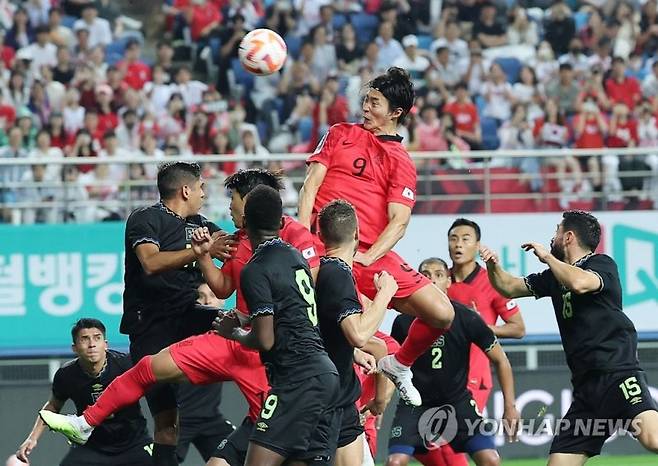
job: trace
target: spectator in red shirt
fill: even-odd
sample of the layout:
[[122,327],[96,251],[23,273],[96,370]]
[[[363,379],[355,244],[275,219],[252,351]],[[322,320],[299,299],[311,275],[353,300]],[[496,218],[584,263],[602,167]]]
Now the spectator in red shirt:
[[316,104],[312,114],[313,121],[312,134],[308,150],[311,151],[318,145],[320,135],[325,133],[331,126],[348,120],[349,110],[348,102],[345,96],[339,94],[339,81],[337,75],[331,74],[326,81],[319,102]]
[[0,59],[3,63],[6,69],[12,69],[14,63],[15,53],[14,49],[4,44],[5,31],[0,29]]
[[481,149],[482,136],[479,118],[476,106],[472,102],[469,97],[468,90],[468,86],[465,82],[461,82],[456,85],[455,90],[456,100],[445,105],[443,111],[453,115],[455,121],[456,135],[466,141],[472,150],[477,150]]
[[141,90],[146,82],[151,81],[151,71],[150,67],[140,60],[141,48],[140,43],[136,40],[128,40],[125,51],[125,60],[120,61],[117,66],[123,75],[123,82],[128,86],[137,90]]
[[206,113],[201,110],[196,110],[193,116],[192,123],[188,128],[188,143],[193,154],[210,154],[212,151],[212,146],[211,127],[208,116]]
[[107,84],[103,84],[96,87],[96,97],[98,104],[97,108],[99,121],[98,125],[100,133],[104,134],[109,130],[113,130],[119,125],[118,117],[112,106],[113,92],[111,87]]
[[219,28],[222,20],[222,15],[216,5],[206,0],[192,0],[192,7],[188,9],[186,15],[189,26],[190,24],[191,39],[195,42],[205,42],[212,33]]
[[[573,122],[575,141],[575,147],[580,148],[603,148],[605,138],[608,132],[608,125],[604,116],[592,98],[588,98],[583,105],[581,112],[576,115]],[[591,181],[591,185],[595,191],[600,191],[602,182],[601,177],[601,169],[599,159],[593,156],[586,156],[584,157],[579,157],[583,170],[587,169]],[[585,187],[581,191],[588,191]]]
[[9,128],[14,125],[16,118],[16,110],[14,106],[6,104],[3,99],[2,92],[2,88],[0,88],[0,121],[4,121],[4,124],[0,124],[0,128]]
[[[643,185],[642,177],[631,176],[620,179],[619,172],[630,171],[641,171],[647,169],[642,156],[632,155],[625,155],[619,156],[611,154],[603,157],[604,187],[612,200],[621,200],[619,194],[621,190],[642,189]],[[628,108],[625,104],[619,103],[614,106],[612,115],[610,119],[610,127],[607,142],[608,147],[615,148],[637,147],[639,141],[637,121],[632,117]]]
[[626,64],[624,59],[620,57],[614,57],[612,64],[612,70],[610,78],[607,79],[605,85],[608,96],[613,104],[619,102],[624,103],[632,111],[637,103],[642,99],[640,84],[635,77],[625,75],[626,69]]

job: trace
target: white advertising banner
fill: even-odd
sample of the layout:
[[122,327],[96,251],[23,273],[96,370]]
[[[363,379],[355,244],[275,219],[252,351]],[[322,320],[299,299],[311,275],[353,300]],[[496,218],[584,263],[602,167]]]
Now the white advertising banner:
[[[658,332],[658,212],[653,211],[595,213],[602,226],[602,238],[599,250],[613,257],[618,265],[623,292],[624,310],[633,321],[639,332]],[[531,252],[525,253],[520,246],[523,242],[538,241],[548,246],[561,219],[561,212],[536,214],[494,214],[465,216],[480,225],[482,232],[481,242],[499,253],[505,269],[516,275],[524,275],[542,270],[544,267]],[[413,217],[405,236],[394,249],[411,265],[415,267],[424,259],[431,256],[443,257],[449,263],[447,236],[448,229],[457,216],[450,215],[419,215]],[[528,334],[557,334],[558,330],[549,298],[537,301],[530,297],[519,300]],[[389,329],[394,315],[389,315],[383,328]]]

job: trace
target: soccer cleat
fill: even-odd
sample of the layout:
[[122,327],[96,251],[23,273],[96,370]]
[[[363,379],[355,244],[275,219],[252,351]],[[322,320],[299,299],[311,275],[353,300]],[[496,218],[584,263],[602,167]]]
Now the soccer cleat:
[[93,428],[86,428],[83,423],[80,416],[59,414],[48,410],[39,410],[39,415],[43,421],[51,430],[63,434],[70,442],[81,445],[85,444],[93,432]]
[[420,406],[422,402],[420,394],[413,384],[412,379],[413,376],[410,368],[399,363],[392,354],[381,358],[377,366],[378,370],[393,382],[397,388],[403,401],[413,406]]

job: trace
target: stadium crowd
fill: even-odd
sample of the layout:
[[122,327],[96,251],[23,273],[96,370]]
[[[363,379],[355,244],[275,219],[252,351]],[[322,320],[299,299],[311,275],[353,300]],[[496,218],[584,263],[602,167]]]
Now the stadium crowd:
[[[417,92],[416,106],[400,131],[410,151],[455,151],[460,157],[418,162],[419,174],[434,174],[482,166],[472,151],[574,147],[586,149],[658,146],[658,62],[652,59],[658,47],[658,9],[656,0],[619,1],[603,0],[442,1],[400,0],[284,1],[168,0],[163,7],[166,28],[155,44],[144,40],[139,22],[122,15],[117,3],[106,0],[1,0],[0,5],[0,158],[34,158],[34,165],[0,166],[2,221],[18,223],[123,219],[126,200],[154,200],[157,193],[146,184],[123,191],[122,182],[154,180],[157,161],[194,154],[253,154],[260,162],[205,164],[204,177],[218,181],[215,195],[223,195],[221,180],[239,168],[263,164],[269,153],[312,151],[328,128],[335,123],[359,120],[362,85],[392,64],[411,72]],[[658,155],[589,157],[507,158],[503,154],[490,160],[493,166],[520,170],[530,192],[562,191],[561,206],[566,208],[570,199],[591,197],[651,208],[658,205]],[[289,58],[282,72],[256,78],[243,70],[238,61],[238,44],[246,32],[256,27],[268,27],[280,33],[289,47]],[[138,154],[154,157],[154,164],[57,165],[48,162],[63,157],[119,157]],[[13,202],[86,201],[69,208],[10,209]],[[304,171],[303,163],[264,163],[293,173]],[[296,189],[287,189],[287,204],[296,204]],[[154,45],[153,59],[144,58],[143,51]],[[547,178],[547,172],[556,172],[557,187]]]

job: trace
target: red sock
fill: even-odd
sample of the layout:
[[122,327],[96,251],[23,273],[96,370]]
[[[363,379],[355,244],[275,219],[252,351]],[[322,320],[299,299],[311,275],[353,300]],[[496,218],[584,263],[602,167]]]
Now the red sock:
[[111,382],[105,389],[94,405],[87,407],[83,413],[83,415],[88,424],[95,427],[99,425],[108,417],[122,408],[138,401],[153,384],[157,383],[151,367],[151,356],[145,356],[132,368],[121,375]]
[[436,339],[445,333],[448,329],[438,328],[433,328],[421,319],[415,318],[411,325],[407,336],[400,348],[395,354],[396,360],[402,364],[410,367],[415,361],[419,357],[428,350]]

